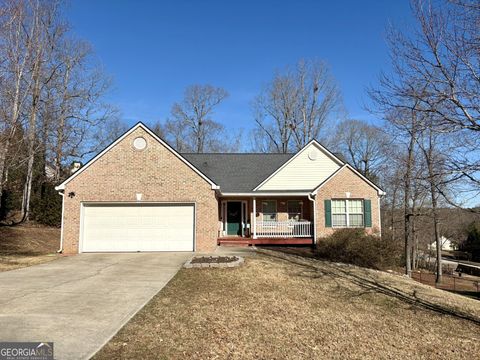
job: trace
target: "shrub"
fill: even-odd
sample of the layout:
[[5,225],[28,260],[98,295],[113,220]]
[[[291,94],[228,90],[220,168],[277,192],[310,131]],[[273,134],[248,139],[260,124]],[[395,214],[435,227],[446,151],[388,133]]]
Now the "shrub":
[[362,229],[339,229],[329,236],[318,240],[316,251],[317,256],[329,260],[339,262],[348,263],[364,267],[379,269],[385,269],[399,264],[401,260],[402,252],[401,244],[396,243],[391,240],[375,235],[369,235]]

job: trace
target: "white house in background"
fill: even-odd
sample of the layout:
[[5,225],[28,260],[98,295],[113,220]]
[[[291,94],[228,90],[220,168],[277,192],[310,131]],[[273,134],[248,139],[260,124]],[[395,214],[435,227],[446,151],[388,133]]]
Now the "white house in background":
[[[457,250],[457,246],[451,239],[444,237],[446,236],[441,236],[440,240],[442,245],[442,250],[451,251]],[[435,241],[428,245],[429,250],[436,250],[436,243]]]

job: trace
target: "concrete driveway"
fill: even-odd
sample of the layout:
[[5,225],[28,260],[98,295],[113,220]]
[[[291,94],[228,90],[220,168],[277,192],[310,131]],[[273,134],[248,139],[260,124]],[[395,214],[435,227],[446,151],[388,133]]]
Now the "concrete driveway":
[[97,351],[176,274],[184,262],[191,257],[193,253],[134,253],[130,254],[82,254],[31,267],[0,273],[0,341],[54,341],[54,354],[56,359],[88,359]]

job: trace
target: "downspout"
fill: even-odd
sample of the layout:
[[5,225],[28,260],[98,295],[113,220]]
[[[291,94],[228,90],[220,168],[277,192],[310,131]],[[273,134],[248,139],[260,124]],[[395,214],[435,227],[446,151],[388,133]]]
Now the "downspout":
[[59,191],[59,195],[62,196],[62,206],[61,223],[61,227],[60,242],[60,246],[58,251],[57,249],[57,253],[62,253],[63,251],[63,246],[64,228],[64,193],[63,191]]
[[312,193],[311,193],[309,194],[308,195],[308,199],[313,202],[313,245],[315,245],[317,241],[316,234],[316,217],[317,219],[316,212],[316,194]]
[[378,205],[379,223],[379,227],[380,237],[382,234],[382,230],[381,213],[381,198],[385,196],[387,194],[383,191],[379,191],[378,194],[379,194],[378,199]]

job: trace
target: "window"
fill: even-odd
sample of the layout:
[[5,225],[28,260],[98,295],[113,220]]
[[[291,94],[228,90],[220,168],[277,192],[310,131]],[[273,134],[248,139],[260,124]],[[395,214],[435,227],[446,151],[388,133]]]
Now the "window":
[[335,227],[346,227],[347,225],[346,203],[346,201],[344,200],[332,200],[332,226]]
[[348,199],[344,200],[332,200],[332,227],[364,227],[364,211],[363,200],[353,200]]
[[277,219],[277,204],[275,200],[268,200],[262,202],[262,207],[263,221],[265,222],[269,222],[276,221]]
[[303,203],[302,201],[294,200],[289,200],[287,203],[288,220],[291,221],[299,221],[303,216]]
[[353,227],[363,227],[364,225],[364,218],[363,201],[361,200],[347,200],[348,206],[348,226]]

